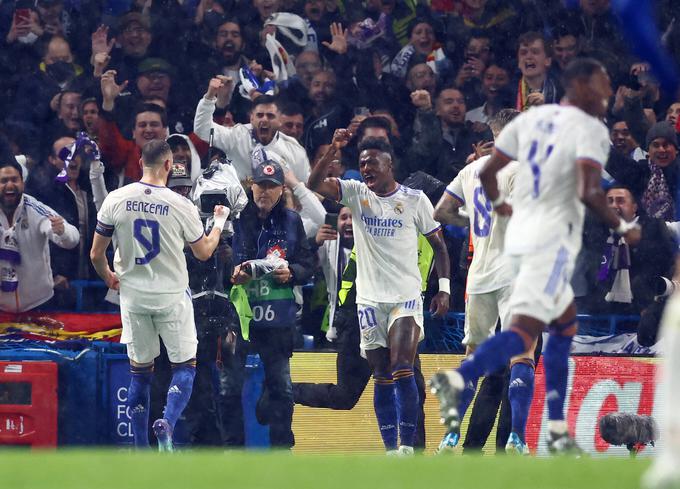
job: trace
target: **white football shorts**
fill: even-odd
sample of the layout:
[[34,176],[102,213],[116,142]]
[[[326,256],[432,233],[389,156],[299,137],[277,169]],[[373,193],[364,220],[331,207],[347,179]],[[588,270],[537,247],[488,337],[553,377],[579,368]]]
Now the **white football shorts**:
[[125,301],[121,295],[121,316],[123,329],[120,342],[127,345],[128,358],[137,363],[144,364],[152,362],[160,353],[159,335],[167,350],[170,363],[183,363],[196,357],[197,347],[197,338],[192,300],[187,291],[175,295],[175,300],[165,308],[148,312],[131,312],[125,306]]
[[361,345],[362,350],[373,350],[381,347],[389,348],[389,330],[397,319],[404,317],[413,317],[420,330],[419,342],[424,338],[424,329],[423,306],[422,298],[420,295],[416,298],[405,302],[397,303],[377,303],[366,301],[357,304],[357,310],[361,334]]
[[579,246],[570,245],[565,239],[540,251],[524,255],[510,256],[510,262],[514,272],[515,280],[510,300],[510,308],[513,315],[523,315],[540,320],[547,325],[562,315],[575,298],[571,285],[571,281]]
[[506,286],[491,292],[476,294],[469,294],[466,300],[464,330],[465,334],[462,344],[468,345],[478,346],[488,338],[494,335],[497,322],[500,315],[502,331],[510,327],[511,314],[509,304],[512,290],[512,286]]

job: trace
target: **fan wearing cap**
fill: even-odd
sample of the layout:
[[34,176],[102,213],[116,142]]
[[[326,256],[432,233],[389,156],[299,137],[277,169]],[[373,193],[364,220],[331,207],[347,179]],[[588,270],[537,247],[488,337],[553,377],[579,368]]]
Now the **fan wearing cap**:
[[257,162],[269,159],[284,162],[300,181],[306,182],[309,176],[310,168],[308,157],[304,149],[295,139],[280,132],[280,115],[277,99],[263,94],[254,100],[250,116],[250,124],[237,124],[232,127],[224,127],[213,122],[218,92],[226,88],[224,83],[231,83],[223,77],[217,77],[210,80],[207,92],[197,105],[194,121],[194,131],[204,142],[210,139],[210,130],[214,129],[214,146],[224,151],[232,161],[239,178],[243,180],[252,175],[253,169]]
[[636,161],[618,152],[612,152],[606,167],[607,172],[619,183],[629,188],[645,213],[650,217],[657,218],[662,218],[668,221],[675,221],[678,203],[676,197],[678,186],[679,165],[678,160],[678,142],[675,129],[670,122],[664,121],[654,124],[648,131],[646,138],[648,156],[646,160]]
[[[286,208],[282,198],[284,179],[283,169],[274,161],[266,160],[255,168],[253,175],[253,184],[248,203],[234,224],[234,234],[232,243],[235,266],[231,281],[236,285],[244,286],[253,315],[249,330],[251,346],[259,353],[264,364],[266,385],[269,395],[271,409],[268,414],[272,447],[289,448],[295,444],[291,427],[293,410],[292,382],[290,376],[289,360],[293,350],[294,327],[297,307],[293,293],[293,286],[306,284],[315,268],[316,260],[309,247],[300,216],[294,211]],[[240,413],[241,393],[243,382],[243,357],[233,371],[223,372],[229,379],[229,390],[222,405],[223,413],[233,419],[234,413]],[[243,440],[243,424],[231,422],[226,429],[231,431],[226,437],[231,440]],[[268,272],[263,269],[264,264],[270,264],[266,269],[274,269]]]
[[171,189],[182,196],[190,199],[190,196],[193,184],[189,175],[189,171],[184,163],[180,163],[175,161],[172,167],[168,178],[167,187]]

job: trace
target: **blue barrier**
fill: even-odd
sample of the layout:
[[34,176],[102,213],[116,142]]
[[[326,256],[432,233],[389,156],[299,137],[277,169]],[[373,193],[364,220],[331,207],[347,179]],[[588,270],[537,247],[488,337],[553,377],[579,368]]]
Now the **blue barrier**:
[[[5,339],[0,344],[0,360],[18,361],[25,360],[50,360],[56,362],[59,368],[59,378],[58,445],[129,445],[132,440],[126,403],[129,380],[129,367],[124,345],[113,343],[76,340],[49,343],[19,339]],[[262,392],[264,370],[258,355],[248,355],[242,397],[246,443],[247,448],[263,448],[269,446],[269,428],[259,424],[255,416],[256,406]],[[426,338],[421,344],[419,352],[462,352],[464,313],[449,313],[443,318],[434,318],[426,312]],[[579,315],[580,333],[596,336],[614,334],[627,325],[634,324],[640,319],[636,316],[613,316]],[[179,423],[176,432],[178,444],[187,439]]]
[[84,310],[83,305],[83,297],[85,289],[103,289],[107,288],[103,281],[74,280],[68,284],[75,289],[76,295],[76,300],[75,311],[80,312]]
[[[102,444],[111,445],[131,445],[133,441],[127,405],[127,392],[130,380],[128,359],[126,354],[124,345],[113,344],[100,350],[101,356],[101,391],[100,408],[103,420],[100,439]],[[242,394],[245,441],[247,448],[264,448],[269,447],[269,428],[258,423],[255,414],[256,405],[261,395],[264,379],[264,370],[258,355],[248,355],[246,363],[244,384]],[[174,440],[176,446],[180,447],[188,443],[189,437],[181,417],[175,429]]]
[[[444,318],[433,317],[429,312],[425,312],[425,338],[419,348],[419,353],[464,353],[465,349],[463,345],[465,314],[461,312],[448,313]],[[581,314],[577,316],[579,324],[579,335],[600,336],[611,335],[634,331],[639,320],[639,316],[623,315],[593,315]]]

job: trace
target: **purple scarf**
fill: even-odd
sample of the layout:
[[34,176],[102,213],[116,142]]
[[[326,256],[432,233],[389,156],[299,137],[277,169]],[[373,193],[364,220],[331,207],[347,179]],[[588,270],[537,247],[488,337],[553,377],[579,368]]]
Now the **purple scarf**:
[[614,279],[609,292],[606,294],[605,299],[608,302],[631,303],[633,298],[630,282],[630,277],[629,273],[630,265],[630,250],[624,238],[611,231],[606,243],[601,265],[598,274],[598,281],[603,282],[608,281],[613,273],[615,273]]

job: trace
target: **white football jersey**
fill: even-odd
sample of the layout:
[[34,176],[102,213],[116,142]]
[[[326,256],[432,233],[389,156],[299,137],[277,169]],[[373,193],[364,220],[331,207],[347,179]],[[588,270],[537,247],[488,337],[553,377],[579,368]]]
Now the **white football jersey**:
[[[466,291],[471,294],[480,294],[494,291],[511,284],[513,279],[509,264],[503,256],[505,233],[509,218],[498,215],[494,210],[483,189],[479,177],[479,173],[490,156],[485,156],[464,167],[447,187],[446,191],[462,203],[470,219],[471,238],[474,249],[473,258],[468,273]],[[511,196],[514,183],[514,179],[519,163],[513,161],[501,170],[497,176],[499,189],[503,195]]]
[[585,159],[600,167],[606,164],[610,148],[608,131],[605,125],[596,118],[575,107],[551,104],[533,108],[517,117],[502,130],[495,143],[496,149],[520,163],[515,179],[512,203],[513,214],[507,227],[505,245],[506,253],[517,255],[532,253],[560,240],[569,243],[578,251],[580,247],[585,207],[578,197],[576,160]]
[[372,191],[362,182],[351,180],[338,180],[342,203],[351,209],[357,260],[357,276],[356,280],[357,304],[364,300],[380,303],[395,303],[414,299],[420,296],[422,280],[418,265],[418,234],[430,235],[441,227],[433,218],[433,206],[423,192],[400,185],[393,193],[380,197]]
[[193,243],[204,237],[204,230],[197,209],[189,200],[167,188],[136,182],[113,191],[106,197],[98,214],[98,228],[112,230],[118,244],[114,258],[114,269],[120,280],[121,296],[125,298],[125,303],[142,310],[163,306],[166,298],[188,289],[188,274],[183,250],[186,242]]

